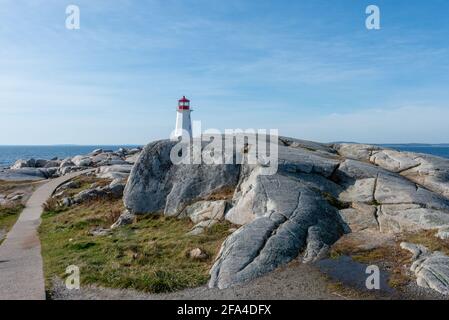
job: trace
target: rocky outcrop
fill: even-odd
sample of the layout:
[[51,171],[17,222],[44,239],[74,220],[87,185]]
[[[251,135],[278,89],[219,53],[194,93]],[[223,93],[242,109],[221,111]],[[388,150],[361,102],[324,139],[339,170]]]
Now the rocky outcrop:
[[[124,180],[113,180],[109,185],[101,187],[91,186],[91,188],[82,191],[77,194],[72,198],[64,198],[61,203],[65,206],[69,206],[75,204],[80,204],[84,202],[101,198],[121,199],[126,183]],[[64,190],[64,186],[62,186],[61,190]],[[58,194],[54,195],[57,196]]]
[[409,270],[413,271],[417,279],[417,284],[422,287],[426,288],[430,288],[437,291],[442,294],[449,295],[449,257],[443,253],[438,251],[430,252],[425,246],[408,243],[401,243],[401,248],[405,249],[413,253],[413,259],[414,261]]
[[206,200],[227,192],[234,189],[238,181],[240,166],[234,164],[228,165],[182,164],[174,165],[170,159],[170,153],[175,143],[167,140],[154,142],[145,147],[138,161],[133,167],[125,190],[124,199],[125,207],[133,213],[138,214],[148,213],[152,214],[161,212],[169,216],[178,216],[188,205],[200,200]]
[[[14,165],[9,168],[0,169],[0,180],[18,181],[25,180],[38,180],[54,178],[90,168],[99,168],[99,175],[111,179],[122,178],[127,178],[131,170],[132,165],[141,152],[140,148],[127,149],[122,147],[116,151],[98,149],[86,155],[80,155],[62,160],[55,158],[50,160],[42,159],[17,160]],[[110,169],[104,169],[107,167],[114,167]],[[128,158],[132,161],[127,161]]]
[[98,178],[107,179],[118,180],[116,179],[122,180],[127,178],[130,174],[132,169],[132,165],[128,164],[119,164],[121,165],[102,166],[97,169],[96,174]]
[[[305,262],[311,262],[324,256],[328,248],[345,233],[367,229],[387,233],[395,233],[424,230],[445,230],[449,225],[449,200],[447,196],[449,160],[440,158],[396,151],[375,146],[347,144],[326,145],[302,140],[280,137],[278,143],[278,171],[270,175],[264,175],[264,164],[239,164],[234,161],[229,164],[190,164],[174,163],[169,159],[175,143],[167,140],[154,142],[146,146],[134,165],[124,192],[124,204],[131,214],[163,214],[168,216],[189,217],[197,226],[190,232],[196,235],[223,218],[241,227],[224,242],[211,272],[210,286],[223,288],[255,278],[297,258]],[[249,142],[243,149],[234,148],[233,159],[244,158],[256,147]],[[202,153],[211,151],[206,144],[201,143]]]
[[12,170],[24,168],[31,167],[35,167],[35,159],[31,159],[27,160],[19,159],[19,161],[18,159],[12,167],[11,165],[11,168]]
[[448,159],[430,155],[407,152],[401,152],[377,146],[373,146],[360,144],[337,144],[333,146],[341,156],[371,163],[392,172],[397,173],[422,186],[449,199],[449,163]]
[[259,176],[258,180],[263,191],[258,194],[254,205],[259,217],[244,226],[230,236],[225,242],[215,264],[211,270],[211,278],[209,286],[214,287],[225,288],[231,285],[247,281],[273,270],[277,267],[294,259],[305,249],[304,257],[305,261],[311,261],[318,257],[344,233],[344,226],[337,209],[333,207],[318,193],[313,191],[296,178],[280,174],[273,176]]

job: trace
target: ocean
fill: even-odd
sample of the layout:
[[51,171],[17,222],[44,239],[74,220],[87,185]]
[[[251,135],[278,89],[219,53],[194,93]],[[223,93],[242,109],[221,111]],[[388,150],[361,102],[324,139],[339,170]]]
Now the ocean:
[[382,146],[394,149],[401,151],[405,151],[417,153],[421,153],[433,155],[442,157],[447,158],[449,158],[449,145],[447,144],[436,145],[406,144],[384,144],[380,146]]
[[[137,147],[137,145],[127,145],[123,146],[117,145],[97,145],[87,146],[70,145],[66,146],[0,146],[0,167],[6,167],[11,165],[18,159],[28,159],[32,158],[37,159],[49,159],[57,157],[61,159],[89,153],[94,150],[100,148],[107,150],[116,150],[121,147],[130,148]],[[395,149],[401,151],[407,151],[419,153],[424,153],[449,158],[449,145],[428,145],[406,144],[384,144],[383,146]]]
[[15,163],[16,160],[21,159],[28,159],[32,158],[37,159],[46,159],[48,160],[57,157],[61,159],[74,156],[87,154],[96,149],[101,148],[105,150],[117,150],[121,147],[128,148],[133,148],[138,146],[136,145],[93,145],[89,146],[83,145],[84,146],[72,145],[66,145],[62,146],[0,146],[0,168],[10,166]]

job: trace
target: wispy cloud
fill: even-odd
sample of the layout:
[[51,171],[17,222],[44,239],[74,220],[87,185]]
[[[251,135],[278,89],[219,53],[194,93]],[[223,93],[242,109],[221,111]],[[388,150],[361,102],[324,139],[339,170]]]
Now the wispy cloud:
[[[265,1],[179,1],[81,0],[77,1],[81,8],[81,30],[74,32],[64,29],[65,3],[55,0],[4,0],[0,10],[0,142],[48,143],[63,139],[72,142],[86,141],[95,137],[105,143],[123,142],[142,143],[169,132],[173,124],[173,108],[179,95],[190,95],[198,107],[193,116],[210,126],[225,127],[275,127],[295,135],[320,140],[344,140],[385,141],[428,140],[449,141],[449,135],[439,115],[447,115],[449,96],[446,86],[449,80],[449,30],[448,23],[420,15],[421,25],[411,25],[409,20],[419,14],[419,7],[403,16],[394,7],[406,2],[385,3],[385,16],[394,14],[378,33],[371,33],[363,29],[363,4],[332,3],[333,10],[322,10],[329,7],[330,1],[314,0],[279,4]],[[36,120],[52,122],[52,126],[42,131]],[[31,136],[20,130],[24,128],[44,133]],[[79,133],[58,134],[63,127]],[[119,128],[122,134],[108,131]]]
[[340,141],[349,141],[371,143],[407,143],[411,142],[422,143],[448,143],[449,129],[447,122],[449,118],[449,109],[445,107],[417,106],[404,106],[404,107],[384,109],[379,108],[369,109],[347,113],[335,113],[323,116],[308,118],[293,124],[290,121],[289,124],[285,123],[284,133],[288,135],[299,136],[327,142]]

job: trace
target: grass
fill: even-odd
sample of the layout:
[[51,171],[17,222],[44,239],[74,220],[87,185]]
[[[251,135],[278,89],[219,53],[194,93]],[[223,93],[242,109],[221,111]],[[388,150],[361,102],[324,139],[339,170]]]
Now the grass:
[[[22,204],[13,204],[5,206],[0,206],[0,230],[1,230],[6,233],[10,230],[15,223],[24,207]],[[2,243],[4,239],[0,239],[0,244]]]
[[[114,288],[129,288],[153,293],[168,292],[205,284],[209,277],[208,272],[223,240],[228,236],[231,225],[225,222],[216,225],[202,235],[192,237],[185,235],[193,226],[190,220],[148,215],[139,217],[136,223],[113,230],[112,234],[107,236],[92,236],[89,231],[96,227],[109,227],[123,208],[121,200],[109,201],[97,200],[58,212],[51,211],[43,213],[43,220],[40,229],[40,235],[47,287],[51,286],[51,280],[56,276],[64,279],[66,266],[77,265],[80,269],[80,278],[82,285],[91,284]],[[208,254],[208,259],[201,261],[191,259],[188,254],[193,248],[199,248]]]
[[449,256],[449,240],[443,240],[436,237],[435,234],[438,232],[435,230],[428,230],[419,232],[412,233],[408,233],[402,236],[401,241],[406,242],[423,245],[433,252],[434,251],[440,251]]

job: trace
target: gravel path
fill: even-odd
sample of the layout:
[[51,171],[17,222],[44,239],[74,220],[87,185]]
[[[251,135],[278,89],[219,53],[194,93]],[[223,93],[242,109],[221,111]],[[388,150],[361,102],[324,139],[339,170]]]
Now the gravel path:
[[298,262],[294,262],[286,266],[255,280],[245,284],[222,290],[216,289],[210,289],[205,286],[197,288],[189,289],[167,294],[149,294],[126,289],[124,290],[101,288],[92,286],[83,287],[79,290],[68,290],[60,280],[55,280],[53,284],[52,299],[59,300],[174,300],[180,299],[184,300],[245,300],[249,299],[260,300],[276,300],[280,299],[295,300],[308,300],[312,299],[325,300],[344,299],[349,298],[334,290],[329,285],[330,283],[317,268],[311,265],[306,265]]
[[337,282],[324,275],[315,265],[305,264],[295,261],[262,277],[241,285],[222,290],[209,288],[205,286],[166,294],[150,294],[128,289],[114,289],[92,286],[84,286],[79,290],[68,290],[60,279],[54,279],[51,293],[51,299],[56,300],[355,300],[447,300],[448,298],[430,289],[418,287],[414,281],[410,282],[403,291],[387,292],[370,292]]
[[40,218],[42,211],[42,205],[53,193],[57,187],[75,177],[92,170],[84,170],[86,171],[77,172],[58,178],[52,180],[41,186],[32,194],[18,220],[8,234],[7,237],[0,247],[0,300],[40,300],[45,299],[45,289],[43,271],[43,264],[41,254],[41,248],[37,230],[40,224]]

